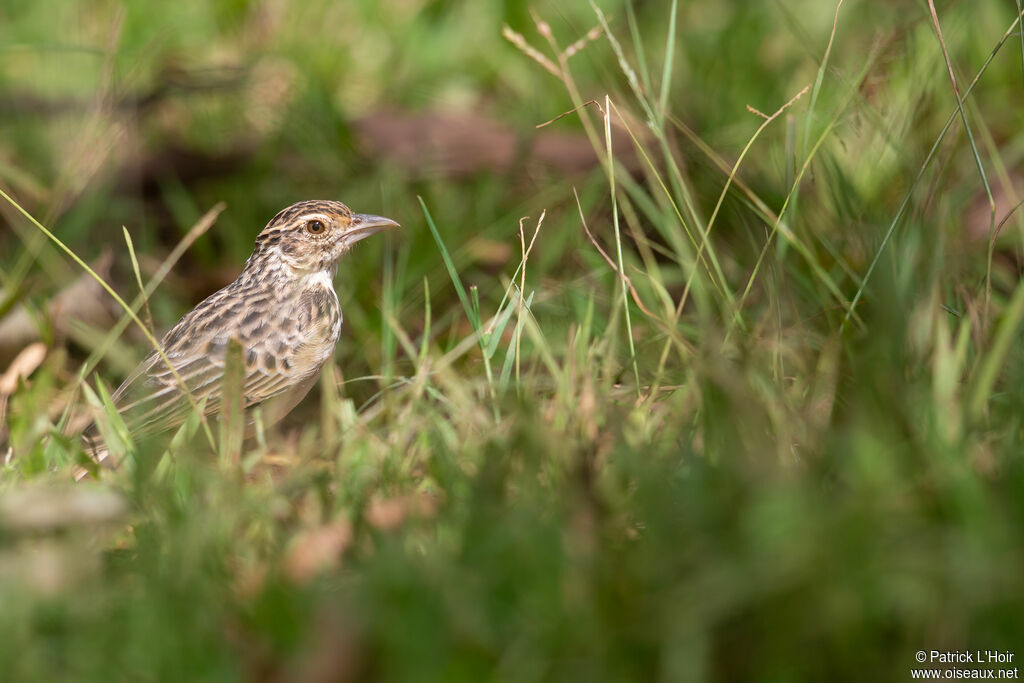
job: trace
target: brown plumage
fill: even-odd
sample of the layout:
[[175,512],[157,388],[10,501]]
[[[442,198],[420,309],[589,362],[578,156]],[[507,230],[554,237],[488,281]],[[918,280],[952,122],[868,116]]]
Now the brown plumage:
[[[339,260],[358,240],[399,224],[381,216],[352,213],[348,207],[337,201],[321,200],[296,203],[277,214],[256,238],[255,248],[237,279],[196,306],[167,333],[160,344],[168,360],[154,350],[124,381],[112,398],[133,437],[171,430],[183,423],[193,407],[182,387],[183,382],[197,405],[203,401],[205,415],[219,413],[226,351],[232,338],[241,344],[245,368],[243,391],[246,407],[265,404],[268,423],[281,418],[307,394],[325,362],[331,357],[340,333],[342,317],[333,282]],[[94,425],[82,435],[95,461],[108,465],[108,454]]]

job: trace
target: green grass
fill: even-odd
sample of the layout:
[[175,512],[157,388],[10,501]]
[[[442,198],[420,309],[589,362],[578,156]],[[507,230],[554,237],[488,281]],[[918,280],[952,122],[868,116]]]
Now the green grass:
[[[1024,388],[1021,179],[1021,42],[1012,5],[940,4],[940,42],[927,1],[896,9],[883,2],[664,2],[480,3],[266,3],[12,3],[0,10],[0,85],[12,104],[0,112],[0,171],[7,231],[0,233],[0,312],[24,307],[49,350],[43,364],[1,401],[6,458],[0,469],[0,668],[13,681],[909,680],[918,650],[1017,650],[1024,641]],[[169,444],[133,440],[103,408],[107,393],[182,313],[239,269],[261,225],[285,204],[312,197],[334,198],[403,223],[398,234],[366,241],[342,264],[337,283],[346,321],[334,364],[284,425],[240,446],[236,420],[204,425],[195,415]],[[517,150],[505,164],[448,174],[443,163],[420,169],[389,153],[368,154],[356,119],[374,112],[437,110],[485,115],[514,130]],[[135,320],[61,337],[45,312],[58,292],[105,248],[116,254],[112,286]],[[61,431],[71,411],[91,405],[130,453],[124,470],[75,487],[69,480],[81,449]],[[527,142],[548,132],[574,136],[595,151],[591,171],[572,173],[529,157]],[[163,172],[141,187],[132,164],[172,148],[208,155],[199,172]],[[152,104],[136,99],[172,83]],[[964,101],[955,98],[947,58]]]

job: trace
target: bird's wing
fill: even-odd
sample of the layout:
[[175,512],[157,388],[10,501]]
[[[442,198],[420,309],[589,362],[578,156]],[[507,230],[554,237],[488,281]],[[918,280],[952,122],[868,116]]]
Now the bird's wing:
[[221,411],[221,396],[227,348],[231,339],[237,339],[243,348],[244,374],[241,386],[246,408],[279,396],[299,386],[307,388],[334,349],[341,317],[333,290],[316,288],[303,293],[288,315],[281,319],[280,311],[272,312],[279,318],[271,331],[265,316],[253,316],[244,307],[226,302],[233,295],[228,287],[205,300],[177,323],[162,340],[163,353],[152,352],[113,394],[114,403],[132,435],[142,436],[172,429],[182,424],[196,405],[202,403],[205,416]]
[[[115,404],[133,436],[141,436],[173,429],[182,424],[195,405],[203,404],[203,414],[208,415],[220,412],[222,401],[221,395],[226,354],[221,350],[208,353],[175,354],[167,356],[175,372],[171,371],[165,359],[154,353],[118,389],[114,397]],[[256,364],[246,363],[242,384],[242,394],[246,399],[246,407],[254,405],[284,392],[300,379],[280,370],[269,372]]]

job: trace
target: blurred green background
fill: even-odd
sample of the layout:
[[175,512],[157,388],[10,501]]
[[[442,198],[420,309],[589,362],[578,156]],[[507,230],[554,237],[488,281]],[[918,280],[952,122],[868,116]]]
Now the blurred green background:
[[[0,201],[0,372],[0,530],[0,670],[8,681],[908,680],[917,650],[1019,650],[1024,640],[1024,360],[1019,333],[1024,314],[1022,48],[1014,3],[935,2],[917,2],[778,0],[773,2],[353,0],[87,1],[0,0],[0,187],[13,201]],[[336,283],[346,322],[333,365],[284,426],[248,444],[239,464],[200,441],[132,445],[126,468],[74,487],[69,472],[83,454],[68,430],[86,406],[79,380],[116,386],[149,349],[138,329],[110,333],[121,312],[66,253],[14,206],[15,201],[132,302],[139,290],[132,261],[148,283],[205,212],[224,201],[218,220],[187,248],[147,303],[158,336],[198,301],[235,278],[264,222],[288,204],[313,197],[399,220],[402,231],[363,242],[343,261]],[[964,101],[959,113],[946,58]]]

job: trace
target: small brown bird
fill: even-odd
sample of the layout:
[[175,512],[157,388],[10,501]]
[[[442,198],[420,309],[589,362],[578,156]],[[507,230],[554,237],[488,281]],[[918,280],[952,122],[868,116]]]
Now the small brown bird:
[[[226,352],[231,339],[242,346],[244,363],[242,390],[246,408],[261,404],[267,407],[268,423],[281,418],[306,395],[335,349],[343,319],[333,283],[339,261],[357,241],[388,228],[399,227],[395,221],[379,216],[355,213],[338,201],[316,200],[296,203],[275,215],[257,237],[254,249],[237,280],[208,297],[183,317],[163,338],[161,345],[167,361],[155,350],[130,374],[111,397],[133,437],[168,431],[181,425],[193,409],[183,385],[208,415],[220,412]],[[94,424],[82,435],[95,462],[110,465],[107,451]],[[76,472],[76,480],[88,474],[84,469]]]

